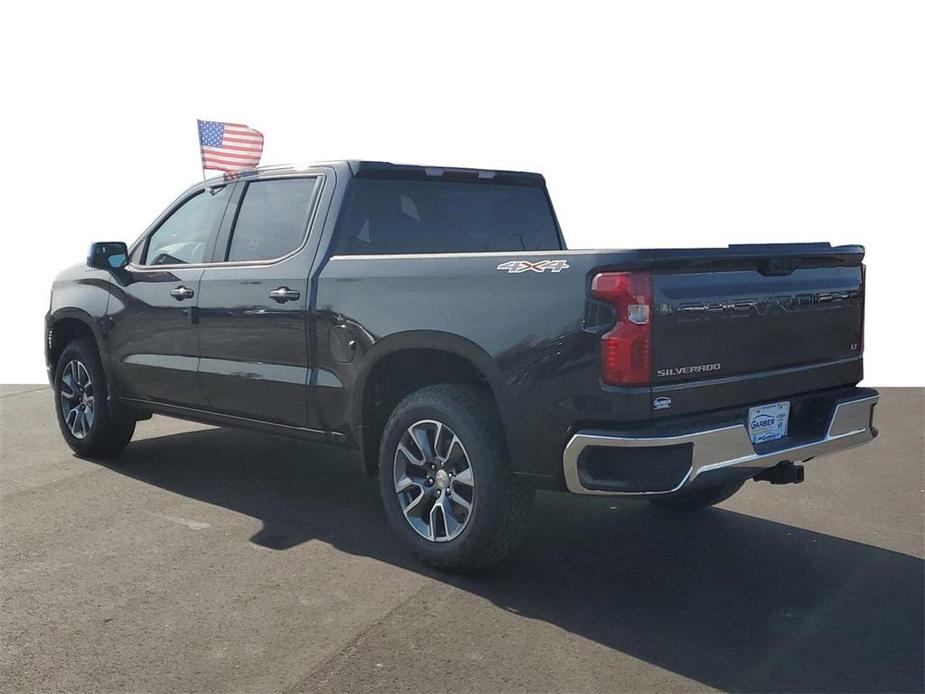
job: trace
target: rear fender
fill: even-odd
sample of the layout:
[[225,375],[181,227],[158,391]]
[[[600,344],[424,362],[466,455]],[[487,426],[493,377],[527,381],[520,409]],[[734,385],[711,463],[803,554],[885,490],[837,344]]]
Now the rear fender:
[[361,452],[365,449],[364,442],[363,414],[364,396],[369,379],[376,366],[386,357],[403,351],[419,349],[445,352],[461,358],[469,362],[484,379],[498,407],[503,422],[510,412],[508,391],[503,374],[496,364],[484,350],[473,342],[458,335],[437,331],[407,331],[389,336],[373,343],[362,357],[362,364],[352,392],[353,400],[351,408],[354,425]]

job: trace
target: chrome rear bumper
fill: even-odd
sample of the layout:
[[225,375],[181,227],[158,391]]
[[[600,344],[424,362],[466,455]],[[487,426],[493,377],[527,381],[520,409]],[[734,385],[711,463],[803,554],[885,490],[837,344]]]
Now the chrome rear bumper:
[[[754,469],[756,473],[785,461],[799,462],[866,444],[877,435],[872,423],[873,409],[880,397],[874,395],[840,402],[836,405],[825,434],[819,439],[766,453],[759,453],[751,441],[744,423],[675,436],[647,437],[618,436],[602,431],[580,431],[570,439],[563,452],[563,468],[567,488],[571,493],[613,496],[665,494],[681,491],[700,477],[732,469]],[[606,447],[627,448],[677,446],[690,443],[692,447],[692,464],[686,475],[674,487],[655,491],[608,491],[587,488],[582,482],[579,473],[579,456],[588,447]]]

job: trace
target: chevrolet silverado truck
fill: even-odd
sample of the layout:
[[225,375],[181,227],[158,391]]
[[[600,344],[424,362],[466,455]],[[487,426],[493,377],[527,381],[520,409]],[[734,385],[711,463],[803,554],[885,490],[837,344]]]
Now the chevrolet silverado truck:
[[863,248],[823,243],[744,245],[704,249],[638,250],[567,250],[542,176],[531,173],[342,161],[301,167],[268,167],[198,183],[179,196],[130,247],[120,242],[94,243],[86,262],[57,276],[46,321],[46,360],[59,427],[67,444],[81,457],[116,457],[129,444],[137,421],[156,414],[298,437],[349,449],[365,472],[378,478],[384,510],[395,530],[424,562],[449,570],[468,570],[501,560],[526,535],[535,489],[644,499],[674,512],[710,506],[731,497],[749,478],[778,484],[802,482],[804,461],[867,443],[877,434],[872,418],[878,392],[861,386],[865,296]]

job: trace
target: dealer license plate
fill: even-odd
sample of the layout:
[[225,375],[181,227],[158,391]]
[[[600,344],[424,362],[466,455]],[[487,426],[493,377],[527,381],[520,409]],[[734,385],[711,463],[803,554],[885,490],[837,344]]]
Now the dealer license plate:
[[779,439],[787,435],[789,419],[790,402],[779,402],[750,408],[748,412],[747,424],[751,441],[756,444]]

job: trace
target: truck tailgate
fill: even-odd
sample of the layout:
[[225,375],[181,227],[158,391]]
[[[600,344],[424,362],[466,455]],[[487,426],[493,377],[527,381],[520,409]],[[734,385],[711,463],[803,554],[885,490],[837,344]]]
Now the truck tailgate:
[[786,276],[766,277],[755,271],[745,271],[656,275],[654,279],[653,366],[655,384],[728,376],[841,359],[859,355],[862,334],[861,267],[799,269]]
[[[655,393],[675,390],[672,385],[695,387],[709,382],[719,386],[752,377],[756,383],[771,374],[793,370],[792,391],[841,385],[859,378],[863,328],[863,251],[839,255],[837,263],[827,253],[798,254],[797,246],[773,261],[755,258],[751,268],[741,261],[727,270],[721,266],[656,271],[653,277],[652,376]],[[801,383],[799,372],[806,372],[807,380]],[[855,362],[849,369],[844,364]]]

